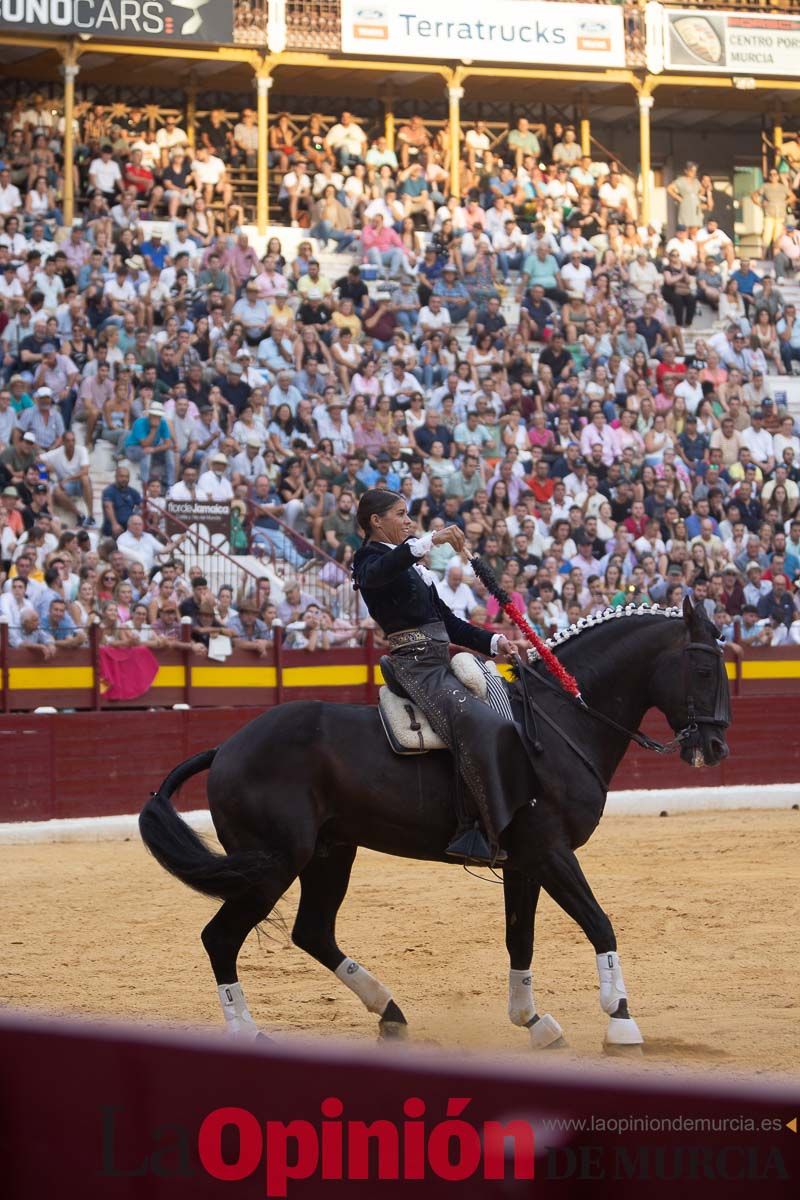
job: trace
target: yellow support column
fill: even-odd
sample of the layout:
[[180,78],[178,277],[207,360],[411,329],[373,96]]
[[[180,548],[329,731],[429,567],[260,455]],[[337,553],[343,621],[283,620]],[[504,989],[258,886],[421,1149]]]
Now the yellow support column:
[[638,95],[639,113],[641,189],[641,202],[640,223],[647,226],[651,218],[652,208],[651,179],[651,161],[650,112],[655,101],[652,96]]
[[70,226],[74,219],[74,153],[75,145],[74,132],[75,80],[80,69],[74,60],[74,53],[71,53],[70,58],[65,59],[62,69],[64,81],[64,137],[63,146],[64,168],[63,211],[65,225]]
[[193,72],[189,76],[189,81],[186,93],[186,129],[189,147],[193,153],[196,148],[197,95],[197,82]]
[[384,100],[384,136],[387,143],[387,148],[393,152],[395,149],[395,125],[394,98],[391,93],[387,93]]
[[270,74],[260,73],[257,76],[257,121],[258,133],[257,156],[257,228],[259,235],[265,234],[267,229],[269,204],[268,191],[268,126],[269,114],[268,95],[274,81]]
[[591,142],[590,121],[587,115],[582,115],[580,121],[580,142],[583,155],[587,156],[591,155]]
[[591,156],[591,128],[585,96],[581,96],[580,101],[580,109],[579,138],[581,147],[581,151],[584,156]]
[[464,95],[464,88],[460,86],[448,86],[450,159],[449,164],[451,195],[460,197],[460,102]]
[[774,118],[773,131],[773,137],[775,160],[776,165],[782,157],[783,143],[783,117],[781,113],[776,113]]

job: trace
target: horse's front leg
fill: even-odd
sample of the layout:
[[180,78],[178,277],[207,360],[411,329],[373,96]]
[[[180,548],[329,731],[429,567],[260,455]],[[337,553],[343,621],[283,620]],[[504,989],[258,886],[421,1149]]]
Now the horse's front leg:
[[531,1044],[534,1049],[552,1048],[564,1045],[561,1026],[549,1013],[539,1017],[536,1011],[532,985],[532,964],[535,915],[541,884],[537,879],[516,870],[504,869],[503,874],[506,926],[506,944],[510,961],[508,1014],[512,1024],[529,1029]]
[[638,1046],[643,1042],[642,1034],[629,1012],[626,989],[617,952],[614,930],[608,917],[596,900],[573,851],[567,846],[557,846],[543,856],[539,864],[541,883],[551,897],[581,928],[594,948],[600,984],[600,1008],[610,1017],[604,1045],[608,1048]]

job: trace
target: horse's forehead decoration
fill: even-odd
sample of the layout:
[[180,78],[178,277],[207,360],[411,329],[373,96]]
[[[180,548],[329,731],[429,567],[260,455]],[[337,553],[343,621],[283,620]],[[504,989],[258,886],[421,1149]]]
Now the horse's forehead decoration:
[[554,648],[579,635],[587,629],[599,625],[604,624],[616,619],[632,616],[656,616],[670,618],[683,618],[682,608],[678,607],[659,608],[658,604],[652,605],[636,605],[631,603],[627,605],[614,608],[608,607],[601,613],[587,617],[583,617],[567,628],[558,632],[546,641],[547,647]]

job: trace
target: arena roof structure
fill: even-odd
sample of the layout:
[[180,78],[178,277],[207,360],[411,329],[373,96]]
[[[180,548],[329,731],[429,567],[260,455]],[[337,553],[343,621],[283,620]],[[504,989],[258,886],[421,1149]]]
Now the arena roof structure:
[[[625,3],[566,4],[555,0],[495,0],[490,18],[475,0],[463,0],[455,20],[447,0],[427,0],[423,10],[392,0],[370,9],[359,8],[354,0],[258,0],[234,4],[232,0],[156,0],[144,7],[126,0],[0,0],[0,77],[41,84],[64,78],[64,115],[73,114],[76,78],[84,85],[128,85],[186,89],[188,116],[205,90],[246,92],[256,87],[259,132],[257,225],[263,232],[268,218],[268,145],[269,95],[275,82],[281,95],[339,97],[344,104],[378,97],[383,101],[386,139],[394,144],[394,106],[410,99],[421,105],[446,101],[452,143],[460,138],[462,101],[508,103],[510,92],[517,107],[545,102],[576,109],[582,144],[589,150],[592,117],[608,126],[627,127],[637,113],[643,220],[649,219],[652,200],[650,139],[652,126],[664,123],[692,130],[703,120],[722,130],[752,125],[754,113],[771,119],[773,145],[780,148],[784,117],[799,111],[800,0],[666,4],[647,0]],[[452,155],[451,191],[458,193],[457,155]],[[72,219],[73,196],[64,196],[65,217]],[[64,138],[68,166],[74,153],[71,136]],[[72,173],[65,170],[68,193]]]

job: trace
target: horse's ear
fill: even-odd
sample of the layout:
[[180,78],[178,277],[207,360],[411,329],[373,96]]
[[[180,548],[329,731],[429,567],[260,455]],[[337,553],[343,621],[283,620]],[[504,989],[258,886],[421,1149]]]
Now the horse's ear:
[[691,600],[688,595],[684,598],[683,605],[683,614],[684,620],[688,628],[691,629],[693,625],[695,616],[695,610]]

